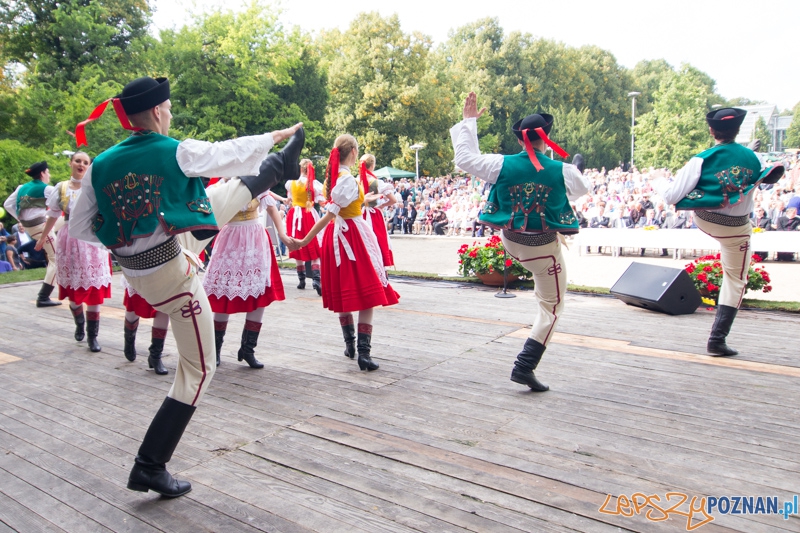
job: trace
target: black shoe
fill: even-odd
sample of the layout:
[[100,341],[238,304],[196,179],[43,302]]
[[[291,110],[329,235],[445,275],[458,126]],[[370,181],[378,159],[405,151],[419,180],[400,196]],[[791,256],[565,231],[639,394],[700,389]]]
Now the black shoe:
[[358,332],[357,337],[357,341],[358,363],[360,370],[374,371],[379,368],[379,365],[372,360],[370,355],[371,347],[371,334]]
[[572,164],[577,167],[578,170],[582,173],[583,173],[585,169],[585,165],[584,158],[581,154],[575,154],[573,157]]
[[[99,331],[99,317],[97,320],[91,319],[87,319],[86,324],[87,343],[90,351],[95,353],[101,351],[101,347],[98,342],[97,338]],[[91,315],[94,313],[90,313],[90,317]]]
[[164,338],[158,338],[152,337],[149,349],[148,366],[158,375],[164,375],[168,374],[168,370],[164,366],[162,362],[162,355],[164,343]]
[[173,453],[195,411],[195,407],[177,401],[171,398],[167,397],[151,423],[140,447],[128,480],[127,488],[134,491],[147,492],[151,490],[168,498],[173,498],[181,496],[192,490],[189,482],[176,480],[166,469],[166,463],[170,461]]
[[719,304],[714,323],[707,344],[707,351],[714,356],[733,356],[738,354],[738,351],[729,347],[726,343],[726,338],[730,331],[733,322],[738,312],[738,308]]
[[304,129],[300,128],[289,140],[280,152],[270,154],[262,161],[258,176],[241,176],[241,180],[251,192],[253,198],[257,197],[265,191],[289,180],[294,180],[300,177],[299,157],[304,145],[305,139]]
[[127,360],[133,362],[137,356],[135,345],[136,336],[139,323],[138,317],[134,322],[129,322],[125,319],[124,334],[124,347],[123,351]]
[[[219,367],[221,363],[221,350],[227,326],[227,322],[219,322],[215,321],[215,338],[216,360],[216,366]],[[223,329],[218,329],[218,324],[224,325]]]
[[245,360],[251,368],[260,369],[264,367],[263,363],[259,362],[254,355],[254,350],[256,346],[260,331],[249,330],[245,327],[242,334],[242,343],[238,353],[238,360],[240,361]]
[[70,308],[71,312],[73,316],[76,328],[74,333],[74,337],[76,341],[81,342],[85,337],[85,317],[82,304],[81,306],[75,309]]
[[43,283],[41,288],[38,294],[36,302],[36,307],[50,307],[55,306],[62,305],[62,302],[53,301],[49,298],[51,294],[54,289],[54,286],[46,283]]
[[306,275],[305,268],[303,267],[297,269],[297,273],[299,281],[297,288],[302,290],[305,289],[306,285]]
[[354,324],[350,324],[346,325],[341,325],[341,327],[346,347],[345,348],[344,355],[351,359],[355,359],[356,349],[356,343],[355,328]]
[[544,352],[546,347],[534,339],[528,338],[525,343],[522,351],[517,355],[517,359],[510,379],[514,382],[526,385],[532,390],[538,392],[548,391],[550,387],[538,381],[533,372],[538,365]]

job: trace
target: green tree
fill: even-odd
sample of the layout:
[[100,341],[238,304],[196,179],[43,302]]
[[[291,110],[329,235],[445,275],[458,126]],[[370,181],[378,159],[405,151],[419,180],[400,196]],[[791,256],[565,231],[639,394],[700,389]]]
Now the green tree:
[[643,115],[651,111],[653,107],[654,99],[655,94],[663,81],[674,75],[674,69],[665,59],[659,59],[655,60],[645,60],[638,62],[630,72],[631,80],[632,80],[630,90],[642,93],[637,97],[636,101],[637,109],[637,115]]
[[375,154],[379,166],[390,164],[412,169],[413,155],[410,144],[421,143],[427,147],[420,152],[420,168],[423,173],[440,173],[452,170],[452,151],[448,133],[454,101],[452,94],[444,89],[444,73],[432,69],[429,61],[430,39],[420,34],[409,35],[402,32],[397,15],[385,18],[376,13],[363,13],[357,16],[345,33],[335,30],[323,33],[320,39],[324,67],[327,71],[330,100],[326,121],[332,138],[346,132],[356,136],[363,151]]
[[760,151],[765,152],[769,151],[773,143],[772,136],[767,127],[767,125],[763,117],[759,116],[756,122],[753,133],[753,139],[760,139]]
[[[307,50],[303,37],[297,32],[287,34],[266,4],[255,2],[242,13],[218,12],[206,15],[178,31],[167,30],[161,33],[162,44],[150,55],[155,72],[162,72],[171,78],[176,136],[185,135],[212,141],[222,140],[236,136],[258,134],[282,128],[299,121],[304,121],[310,148],[321,134],[321,125],[310,116],[320,116],[319,105],[324,108],[325,92],[320,83],[313,51]],[[296,78],[301,83],[294,88]]]
[[[573,109],[567,110],[562,107],[548,109],[554,117],[554,127],[550,134],[552,138],[556,139],[559,145],[572,155],[580,153],[584,156],[587,167],[599,168],[606,165],[607,154],[613,151],[617,136],[605,128],[603,119],[591,122],[589,109],[585,107],[579,110]],[[615,160],[611,165],[617,165]]]
[[800,148],[800,103],[797,103],[793,109],[793,118],[791,123],[786,132],[786,136],[784,142],[784,146],[792,148]]
[[636,127],[637,140],[636,149],[636,160],[640,166],[666,167],[675,170],[681,167],[694,155],[712,144],[705,121],[705,115],[709,107],[708,102],[709,94],[707,80],[689,65],[683,65],[680,71],[662,81],[654,96],[653,110],[641,116]]
[[147,34],[151,11],[147,0],[16,0],[0,4],[0,43],[8,59],[24,66],[37,83],[49,83],[53,88],[64,90],[68,84],[79,80],[85,67],[92,65],[100,66],[112,79],[117,76],[128,77],[135,68],[138,55],[153,41]]

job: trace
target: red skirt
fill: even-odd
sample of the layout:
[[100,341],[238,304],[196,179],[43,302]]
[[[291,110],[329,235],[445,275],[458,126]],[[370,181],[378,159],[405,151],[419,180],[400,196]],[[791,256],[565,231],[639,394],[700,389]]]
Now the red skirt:
[[71,302],[78,304],[97,305],[101,305],[106,299],[111,297],[111,289],[110,284],[99,288],[91,287],[87,289],[75,289],[59,285],[59,300],[67,299]]
[[126,311],[129,312],[134,312],[138,317],[147,319],[155,317],[157,312],[143,297],[138,294],[130,294],[126,288],[124,295],[123,303]]
[[[209,294],[208,298],[212,312],[226,314],[245,313],[269,306],[272,302],[285,300],[285,295],[279,268],[277,260],[274,253],[270,253],[271,259],[271,267],[270,280],[271,286],[266,287],[266,291],[257,297],[249,297],[246,299],[239,297],[235,297],[231,299],[225,296],[219,297]],[[272,243],[267,231],[267,237],[270,249],[272,249]]]
[[390,247],[388,234],[386,228],[386,223],[383,217],[383,212],[379,209],[375,209],[371,211],[368,210],[364,212],[364,218],[371,217],[372,229],[376,236],[380,248],[384,266],[388,267],[394,265],[393,253]]
[[[341,264],[337,267],[334,251],[334,240],[335,222],[330,223],[325,230],[322,247],[321,276],[323,307],[338,313],[354,312],[380,306],[386,306],[398,303],[400,297],[389,284],[384,287],[373,265],[362,236],[354,219],[345,219],[349,230],[343,234],[352,249],[355,261],[349,259],[340,239],[339,246]],[[362,229],[369,231],[362,220]]]
[[[292,208],[287,215],[286,220],[286,231],[289,236],[301,240],[304,238],[315,224],[316,220],[310,209],[300,209]],[[289,258],[301,261],[310,261],[319,259],[321,255],[321,251],[318,239],[314,237],[309,244],[295,251],[289,252]],[[302,213],[300,216],[301,228],[296,228],[295,213]]]

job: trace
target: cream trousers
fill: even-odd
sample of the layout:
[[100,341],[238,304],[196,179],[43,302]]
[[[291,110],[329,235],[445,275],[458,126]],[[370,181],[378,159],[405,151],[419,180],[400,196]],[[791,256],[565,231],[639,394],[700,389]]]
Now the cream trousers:
[[[54,246],[55,240],[55,228],[50,233],[43,247],[45,253],[48,261],[45,274],[44,283],[50,285],[55,285],[55,281],[57,269],[57,258]],[[38,241],[46,224],[43,223],[32,227],[23,226],[26,233],[30,236],[33,241]]]
[[562,313],[564,306],[564,298],[567,283],[565,263],[562,252],[562,246],[559,240],[542,246],[528,246],[513,242],[503,238],[503,243],[508,253],[514,257],[527,269],[532,273],[535,285],[534,291],[537,301],[531,331],[529,337],[546,346],[551,338],[558,320]]
[[723,280],[719,296],[718,304],[738,308],[741,304],[745,291],[750,262],[750,240],[753,229],[749,223],[742,226],[734,227],[720,225],[695,217],[695,222],[698,228],[718,241],[721,247],[720,260],[723,270]]

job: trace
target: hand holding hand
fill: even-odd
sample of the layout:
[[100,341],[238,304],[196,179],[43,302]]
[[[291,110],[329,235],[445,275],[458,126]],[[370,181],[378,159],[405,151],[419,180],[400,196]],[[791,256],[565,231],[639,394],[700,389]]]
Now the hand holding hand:
[[484,106],[479,112],[477,109],[477,97],[474,92],[470,92],[466,98],[463,110],[463,119],[475,118],[479,118],[487,110]]
[[302,121],[301,123],[296,124],[292,127],[281,130],[277,130],[272,132],[273,140],[274,144],[276,145],[295,134],[303,125]]

